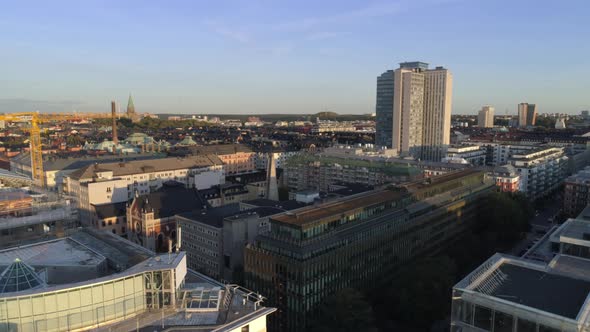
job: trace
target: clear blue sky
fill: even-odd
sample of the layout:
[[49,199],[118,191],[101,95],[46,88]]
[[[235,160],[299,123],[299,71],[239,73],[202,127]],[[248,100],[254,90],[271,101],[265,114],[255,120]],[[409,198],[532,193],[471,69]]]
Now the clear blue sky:
[[540,112],[577,112],[590,107],[590,0],[396,0],[388,1],[360,0],[282,1],[278,0],[208,1],[151,1],[143,0],[79,1],[35,1],[19,0],[0,3],[0,112],[23,111],[108,111],[112,98],[125,105],[129,93],[133,93],[136,109],[141,112],[179,113],[313,113],[326,109],[340,113],[374,113],[376,77],[385,70],[395,68],[399,62],[418,60],[450,68],[454,75],[454,114],[473,113],[484,104],[493,104],[501,115],[507,108],[513,115],[519,102],[537,103]]

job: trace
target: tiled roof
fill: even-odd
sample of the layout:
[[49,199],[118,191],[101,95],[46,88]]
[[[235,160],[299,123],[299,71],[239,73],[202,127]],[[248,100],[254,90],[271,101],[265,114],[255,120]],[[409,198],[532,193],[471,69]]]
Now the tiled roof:
[[171,170],[197,168],[219,165],[223,165],[223,163],[216,155],[200,155],[198,156],[192,156],[184,158],[162,158],[164,159],[134,161],[117,163],[108,163],[89,165],[72,173],[70,177],[75,180],[90,179],[94,177],[97,172],[113,171],[113,177],[152,172],[158,172]]

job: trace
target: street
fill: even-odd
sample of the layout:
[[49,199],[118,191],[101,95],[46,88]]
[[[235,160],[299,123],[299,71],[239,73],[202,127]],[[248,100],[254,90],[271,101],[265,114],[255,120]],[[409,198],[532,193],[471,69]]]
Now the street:
[[552,199],[541,209],[536,210],[534,218],[531,221],[531,228],[524,239],[523,239],[510,250],[505,253],[516,256],[521,256],[531,247],[535,244],[535,242],[543,236],[547,230],[551,228],[554,224],[554,219],[560,210],[562,204],[560,195],[555,195],[553,199]]

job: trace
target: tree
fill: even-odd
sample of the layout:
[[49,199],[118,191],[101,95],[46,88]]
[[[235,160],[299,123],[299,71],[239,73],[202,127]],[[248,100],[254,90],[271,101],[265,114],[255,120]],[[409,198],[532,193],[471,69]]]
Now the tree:
[[398,325],[412,326],[421,329],[425,329],[431,326],[433,322],[444,319],[450,310],[450,302],[451,290],[455,280],[456,268],[454,263],[448,256],[430,257],[414,263],[402,269],[400,273],[396,275],[388,288],[380,291],[377,295],[378,304],[376,308],[380,317],[386,317]]
[[348,332],[359,331],[376,332],[375,321],[372,307],[366,300],[362,293],[352,288],[346,288],[327,298],[320,307],[320,311],[316,319],[312,320],[308,331],[317,332],[328,332],[335,331]]
[[520,194],[514,194],[499,192],[494,192],[489,195],[485,205],[479,211],[478,221],[480,224],[478,229],[495,234],[498,246],[510,244],[519,239],[521,234],[529,230],[529,221],[534,212],[530,203],[526,198]]

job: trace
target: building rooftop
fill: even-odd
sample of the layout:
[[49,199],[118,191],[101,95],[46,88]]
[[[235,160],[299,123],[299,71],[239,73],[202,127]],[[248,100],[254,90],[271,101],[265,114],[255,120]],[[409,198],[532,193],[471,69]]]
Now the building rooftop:
[[351,196],[335,200],[330,202],[313,205],[294,210],[272,217],[272,220],[284,223],[296,225],[302,225],[316,222],[322,219],[345,214],[351,211],[386,202],[397,200],[403,197],[404,193],[386,189],[382,189]]
[[[54,155],[44,155],[43,167],[45,171],[74,170],[97,163],[107,163],[124,162],[159,159],[164,158],[166,154],[161,154],[147,153],[143,154],[137,153],[138,154],[123,155],[119,156],[113,155],[94,156],[86,155],[68,155],[64,156]],[[10,159],[20,164],[31,166],[31,158],[29,153],[22,153]]]
[[241,213],[239,204],[235,203],[213,208],[203,209],[203,210],[187,212],[178,214],[181,217],[190,220],[196,221],[217,228],[222,228],[223,224],[223,219],[230,216],[236,215]]
[[264,198],[260,198],[241,202],[241,205],[247,208],[260,207],[274,207],[286,210],[292,210],[304,207],[306,204],[293,200],[281,201],[277,201]]
[[[507,263],[503,263],[496,271],[505,275],[505,279],[489,295],[507,300],[523,305],[576,320],[576,318],[590,291],[590,281],[577,279],[558,274],[541,271]],[[476,290],[483,291],[481,287]],[[490,281],[487,279],[484,284]]]
[[[488,301],[493,300],[498,303],[511,304],[515,310],[531,312],[535,314],[551,314],[575,321],[588,319],[586,315],[590,309],[590,269],[582,273],[579,269],[590,268],[589,260],[575,257],[556,256],[550,264],[535,262],[528,260],[500,254],[496,254],[489,259],[453,287],[466,292],[473,292],[473,301],[486,301],[486,306],[494,306]],[[572,266],[579,270],[572,272]]]
[[466,170],[455,171],[432,177],[424,179],[417,180],[407,184],[400,185],[400,187],[404,188],[410,192],[414,192],[426,188],[438,185],[447,182],[459,179],[477,173],[481,173],[481,171],[474,169],[464,169]]
[[575,174],[572,175],[567,178],[566,178],[565,182],[568,183],[583,184],[590,185],[590,166],[586,167]]
[[8,266],[17,258],[32,266],[66,266],[89,265],[97,265],[106,258],[73,239],[69,238],[60,239],[7,249],[0,251],[0,266]]
[[126,208],[127,202],[119,202],[117,203],[113,203],[97,205],[93,205],[96,212],[96,214],[99,219],[112,218],[112,217],[125,216],[126,214]]
[[560,237],[560,242],[574,244],[584,246],[590,248],[590,222],[582,220],[571,219],[566,222],[561,230]]
[[193,188],[186,188],[183,184],[171,181],[164,184],[161,188],[156,191],[136,197],[140,209],[154,212],[154,219],[171,217],[179,213],[202,209],[208,205],[206,201],[202,199],[197,190]]
[[45,283],[41,278],[34,270],[34,269],[27,264],[16,258],[13,263],[4,270],[0,275],[0,293],[5,293],[16,292],[44,287]]
[[90,179],[94,178],[98,172],[105,172],[112,171],[114,177],[152,172],[157,172],[181,169],[198,168],[219,165],[223,165],[222,161],[215,155],[201,155],[197,156],[191,156],[184,158],[177,158],[179,157],[156,159],[147,161],[141,160],[121,162],[94,164],[86,166],[71,173],[70,177],[75,180]]
[[187,154],[196,155],[207,155],[211,154],[218,155],[227,155],[237,153],[250,153],[254,152],[247,146],[242,144],[214,144],[216,145],[190,146],[184,146],[174,149],[173,153],[185,155]]

